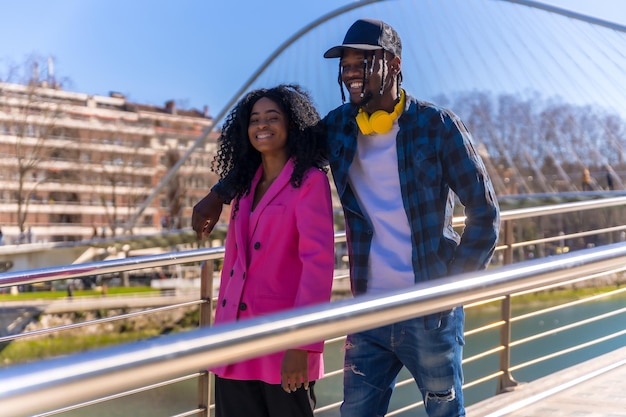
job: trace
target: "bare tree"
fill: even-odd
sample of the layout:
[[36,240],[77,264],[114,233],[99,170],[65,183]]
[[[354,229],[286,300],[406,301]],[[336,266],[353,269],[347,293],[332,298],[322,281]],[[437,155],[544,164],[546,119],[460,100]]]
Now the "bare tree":
[[0,110],[2,127],[9,138],[10,154],[14,155],[13,177],[15,178],[15,188],[11,190],[14,199],[17,203],[17,225],[22,235],[26,232],[30,203],[38,199],[37,190],[47,179],[46,170],[42,169],[42,163],[50,158],[49,147],[44,146],[45,141],[57,133],[56,121],[60,115],[59,105],[44,99],[44,92],[46,88],[57,88],[58,85],[53,75],[51,58],[47,63],[47,75],[43,76],[40,69],[44,67],[42,58],[33,56],[27,59],[22,66],[11,66],[7,71],[7,75],[3,79],[13,83],[0,83]]
[[[182,218],[183,200],[186,193],[185,186],[180,174],[176,174],[168,184],[166,190],[166,196],[168,207],[168,219],[167,223],[168,228],[181,229],[182,227]],[[166,167],[168,171],[180,160],[180,153],[175,149],[171,148],[166,152],[165,159]]]
[[105,221],[110,231],[111,236],[116,236],[118,228],[122,227],[126,217],[130,216],[150,188],[151,184],[142,182],[150,177],[139,175],[138,171],[144,164],[141,151],[143,144],[135,137],[117,132],[108,132],[109,138],[104,140],[104,144],[108,149],[101,152],[97,155],[102,160],[94,161],[97,172],[96,180],[100,185],[95,188],[104,211]]
[[[528,100],[516,95],[495,96],[487,92],[460,93],[451,100],[440,97],[440,101],[456,111],[468,125],[479,145],[485,148],[493,161],[485,161],[486,165],[496,167],[500,177],[518,182],[523,186],[519,189],[524,193],[532,192],[575,191],[583,168],[588,167],[601,180],[594,182],[594,189],[600,190],[610,175],[611,187],[624,188],[621,176],[626,170],[623,165],[624,145],[626,138],[626,122],[623,118],[597,106],[582,106],[564,102],[557,98],[545,99],[535,92]],[[499,195],[503,187],[497,187]],[[493,180],[496,187],[499,181]]]

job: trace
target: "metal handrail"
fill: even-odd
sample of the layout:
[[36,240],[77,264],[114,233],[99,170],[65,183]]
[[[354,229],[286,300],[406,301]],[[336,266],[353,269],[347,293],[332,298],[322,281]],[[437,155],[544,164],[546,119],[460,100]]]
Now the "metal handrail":
[[281,313],[214,327],[205,328],[59,358],[50,359],[0,370],[0,400],[3,412],[13,416],[27,415],[128,390],[220,365],[283,349],[432,313],[456,306],[493,298],[621,267],[626,259],[626,243],[618,243],[502,267],[486,271],[465,274],[417,285],[410,291],[394,292],[378,297],[365,296]]
[[[222,259],[224,255],[224,247],[212,247],[184,251],[170,252],[162,254],[147,255],[76,264],[49,267],[30,270],[0,273],[0,288],[21,285],[65,279],[69,279],[120,272],[132,271],[142,269],[176,265],[186,263],[198,263],[208,260]],[[335,242],[345,241],[345,232],[339,232],[335,234]]]
[[[32,330],[28,332],[19,334],[0,337],[0,343],[2,343],[37,336],[83,327],[123,320],[147,314],[146,310],[141,310],[117,315],[112,317],[106,317],[97,319],[93,319],[87,322],[82,322],[62,325],[36,330]],[[161,307],[151,308],[148,313],[157,313],[177,309],[184,307],[194,306],[206,302],[202,300],[193,300],[187,302],[169,305]]]
[[[213,298],[212,281],[212,260],[223,258],[223,247],[140,257],[124,258],[107,261],[0,274],[0,287],[36,282],[41,282],[126,271],[162,266],[176,265],[182,263],[194,263],[200,259],[202,283],[199,299],[191,302],[199,305],[201,314],[201,325],[210,325]],[[580,201],[570,203],[504,211],[502,215],[505,244],[498,246],[496,250],[505,252],[505,264],[512,262],[512,249],[524,246],[532,242],[538,244],[547,243],[552,239],[562,240],[577,235],[605,234],[623,228],[622,226],[557,236],[557,238],[544,238],[533,241],[515,242],[512,236],[512,224],[515,220],[544,215],[558,215],[568,212],[619,206],[626,202],[626,197],[597,200]],[[467,383],[466,388],[498,377],[498,392],[508,391],[517,384],[510,374],[513,369],[509,364],[510,348],[516,344],[510,342],[510,325],[519,318],[510,318],[511,293],[475,303],[465,303],[466,307],[494,301],[500,301],[502,312],[500,321],[481,328],[467,331],[466,335],[479,333],[490,328],[499,328],[501,334],[500,345],[490,352],[482,353],[464,359],[465,364],[494,353],[500,354],[500,371]],[[199,404],[203,404],[208,408],[200,413],[206,416],[209,408],[213,407],[209,402],[210,385],[211,381],[207,373],[203,371],[198,379]],[[45,329],[6,337],[0,340],[11,340],[39,334],[52,333],[76,327],[93,325],[94,321],[90,321]],[[120,320],[135,315],[150,314],[160,309],[152,309],[102,319],[106,321]],[[557,285],[565,285],[576,281],[593,277],[588,276],[565,282],[556,283],[540,288],[533,288],[534,291]],[[335,235],[336,242],[345,242],[345,232],[340,232]],[[462,227],[465,217],[454,218],[454,226]],[[338,407],[340,403],[319,407],[316,412]],[[181,304],[177,302],[171,305],[167,302],[167,309],[178,308]],[[335,280],[349,277],[336,271]],[[80,408],[91,402],[81,404],[74,403],[71,408]],[[114,397],[124,396],[136,390],[115,394]],[[49,411],[45,415],[57,415],[61,410]],[[411,378],[404,381],[398,381],[399,385],[411,382]],[[345,334],[333,339],[337,340],[345,338]],[[100,402],[112,397],[104,397],[96,401]],[[331,376],[341,371],[336,371],[323,377]],[[409,406],[413,408],[420,405],[416,403]]]
[[186,251],[172,252],[161,254],[124,258],[78,264],[58,266],[22,271],[7,272],[0,274],[0,287],[31,284],[41,282],[47,282],[55,280],[77,278],[118,272],[131,271],[146,268],[150,268],[174,265],[185,263],[200,262],[210,259],[221,259],[224,254],[224,247],[204,248]]
[[[144,392],[187,380],[200,377],[202,373],[200,371],[192,374],[186,375],[173,379],[146,386],[142,386],[130,391],[127,391],[119,394],[115,394],[105,397],[96,398],[90,401],[84,403],[68,405],[68,406],[61,409],[54,410],[50,412],[44,412],[39,414],[35,417],[45,417],[67,412],[102,403],[138,393]],[[199,410],[192,410],[192,413],[197,411]]]
[[[186,251],[172,252],[163,254],[149,255],[95,262],[51,267],[25,271],[4,272],[0,274],[0,288],[5,287],[51,281],[61,279],[77,278],[108,273],[130,271],[145,268],[168,266],[182,263],[201,262],[206,260],[223,258],[224,252],[224,247],[204,248]],[[626,205],[626,196],[550,205],[546,206],[507,210],[501,212],[501,221],[505,223],[516,220],[546,215],[550,215]],[[453,227],[463,227],[465,216],[458,216],[453,219]],[[346,238],[344,231],[335,233],[335,242],[344,242]],[[499,249],[513,248],[514,242],[499,247]],[[564,235],[554,239],[567,239],[569,235]],[[548,242],[552,238],[547,238],[535,242]]]

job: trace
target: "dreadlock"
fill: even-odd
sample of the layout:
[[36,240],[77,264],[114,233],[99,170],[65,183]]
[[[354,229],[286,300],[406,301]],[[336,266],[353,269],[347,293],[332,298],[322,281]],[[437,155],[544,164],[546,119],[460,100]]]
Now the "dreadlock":
[[340,59],[339,61],[339,65],[338,76],[337,80],[340,87],[340,88],[342,103],[345,103],[346,98],[345,97],[344,88],[343,90],[342,73],[342,64]]
[[400,71],[397,76],[396,79],[397,86],[396,91],[397,89],[398,97],[396,98],[400,99],[401,95],[401,89],[400,87],[403,80],[402,72]]
[[[240,100],[227,116],[220,135],[218,149],[211,168],[222,179],[228,177],[228,184],[232,189],[236,198],[249,194],[253,178],[261,162],[261,153],[251,145],[248,135],[248,126],[253,106],[260,98],[267,98],[276,103],[286,117],[288,129],[286,146],[288,158],[294,158],[294,169],[289,181],[294,188],[300,187],[305,172],[312,167],[327,171],[325,163],[326,143],[319,126],[320,116],[307,92],[298,85],[288,85],[284,84],[268,89],[259,89],[250,92]],[[237,211],[239,199],[232,210]]]
[[386,62],[386,53],[383,49],[382,58],[382,74],[379,92],[379,95],[382,95],[384,90],[384,84],[386,73],[385,74],[387,60]]
[[[361,90],[360,97],[363,98],[364,96],[367,76],[368,74],[368,59],[365,55],[364,57],[363,64],[363,70],[362,68],[363,76]],[[373,62],[373,59],[370,59],[370,62]],[[372,58],[371,54],[369,58]]]

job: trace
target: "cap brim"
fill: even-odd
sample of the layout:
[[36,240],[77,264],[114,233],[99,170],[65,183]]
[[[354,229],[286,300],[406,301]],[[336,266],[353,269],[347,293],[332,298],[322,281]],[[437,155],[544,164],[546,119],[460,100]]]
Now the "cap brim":
[[344,49],[369,50],[368,51],[374,50],[383,49],[382,47],[376,45],[362,44],[345,44],[333,47],[324,53],[324,58],[338,58],[342,56]]

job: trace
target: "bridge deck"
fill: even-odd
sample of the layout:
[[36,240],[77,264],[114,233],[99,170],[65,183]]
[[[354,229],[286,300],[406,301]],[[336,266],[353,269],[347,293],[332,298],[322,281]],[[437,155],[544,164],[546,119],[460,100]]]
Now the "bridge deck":
[[626,378],[626,346],[615,351],[521,386],[515,391],[503,394],[468,407],[467,417],[494,417],[498,416],[517,417],[573,417],[611,417],[626,416],[626,390],[623,385]]

